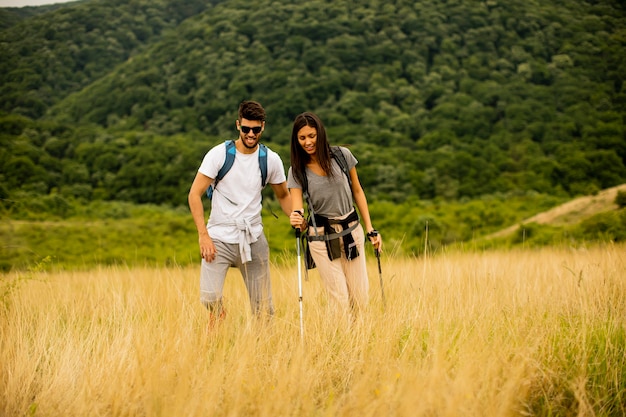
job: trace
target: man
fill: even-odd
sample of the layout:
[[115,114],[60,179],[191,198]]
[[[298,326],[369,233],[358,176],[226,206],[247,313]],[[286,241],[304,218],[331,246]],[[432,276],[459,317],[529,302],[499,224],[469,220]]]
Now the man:
[[[200,252],[202,259],[200,279],[200,300],[210,311],[210,327],[225,315],[222,299],[224,282],[229,267],[238,267],[245,283],[253,313],[258,316],[264,313],[272,315],[274,311],[272,300],[269,267],[269,247],[264,234],[261,215],[262,203],[262,180],[259,155],[260,138],[265,127],[265,110],[258,102],[245,101],[240,104],[236,124],[239,135],[235,142],[236,153],[233,165],[219,182],[214,184],[215,179],[226,158],[226,143],[217,145],[206,153],[191,187],[188,197],[189,206],[198,232]],[[267,180],[278,199],[284,213],[289,217],[291,204],[283,165],[279,154],[267,149]],[[202,198],[210,185],[214,186],[209,219],[206,225]]]

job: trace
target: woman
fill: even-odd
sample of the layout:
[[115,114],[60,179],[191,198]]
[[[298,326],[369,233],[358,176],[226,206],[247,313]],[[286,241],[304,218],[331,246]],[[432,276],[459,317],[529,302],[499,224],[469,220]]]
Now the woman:
[[[330,147],[325,129],[320,119],[314,113],[306,112],[296,117],[293,124],[291,139],[291,164],[288,174],[287,186],[290,190],[292,202],[291,225],[303,231],[307,229],[308,248],[326,289],[331,299],[341,312],[349,314],[351,310],[361,310],[367,305],[369,285],[364,252],[365,236],[354,206],[355,202],[367,232],[367,236],[376,250],[382,251],[382,237],[372,226],[366,197],[359,181],[356,169],[357,160],[348,149],[341,147]],[[303,202],[306,198],[309,210],[308,222],[304,217]]]

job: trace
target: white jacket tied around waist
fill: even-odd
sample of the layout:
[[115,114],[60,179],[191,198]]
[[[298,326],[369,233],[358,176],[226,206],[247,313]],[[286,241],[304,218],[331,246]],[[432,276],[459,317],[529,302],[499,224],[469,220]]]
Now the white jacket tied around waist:
[[258,240],[258,237],[254,235],[253,230],[254,226],[262,224],[262,217],[258,215],[253,217],[242,219],[234,219],[230,221],[223,221],[215,225],[235,227],[239,233],[238,239],[240,254],[243,263],[251,262],[251,249],[250,245]]

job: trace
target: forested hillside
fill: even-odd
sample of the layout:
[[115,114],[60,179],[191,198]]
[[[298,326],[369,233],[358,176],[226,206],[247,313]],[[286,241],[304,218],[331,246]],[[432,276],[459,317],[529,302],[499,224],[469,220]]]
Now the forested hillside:
[[[16,201],[50,195],[58,199],[113,200],[176,205],[186,205],[186,193],[204,152],[214,143],[234,137],[237,104],[244,99],[259,99],[268,109],[268,128],[263,139],[288,161],[288,140],[292,117],[305,110],[317,111],[329,127],[332,143],[350,145],[360,162],[358,170],[370,200],[400,203],[413,199],[469,199],[491,194],[536,192],[570,196],[585,194],[626,182],[626,11],[623,1],[526,1],[301,0],[285,1],[115,0],[86,0],[38,13],[22,13],[16,24],[3,23],[0,33],[0,194],[5,208],[11,210]],[[15,9],[2,9],[0,17],[4,23]]]

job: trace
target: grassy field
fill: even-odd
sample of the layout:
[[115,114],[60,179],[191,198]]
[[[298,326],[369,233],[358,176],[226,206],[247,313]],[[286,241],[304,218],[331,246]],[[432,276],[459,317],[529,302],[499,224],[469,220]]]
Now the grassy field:
[[348,328],[339,325],[327,315],[325,296],[315,270],[303,284],[304,339],[300,337],[297,269],[294,258],[289,267],[275,265],[272,269],[276,315],[269,323],[251,318],[239,273],[232,269],[226,288],[228,316],[220,327],[208,332],[206,312],[198,300],[198,267],[142,268],[104,267],[84,271],[56,272],[37,269],[0,275],[0,416],[518,416],[623,416],[626,412],[626,245],[605,245],[582,249],[551,248],[477,253],[441,253],[421,259],[396,259],[388,254],[381,258],[386,300],[383,307],[375,258],[370,255],[371,308]]

